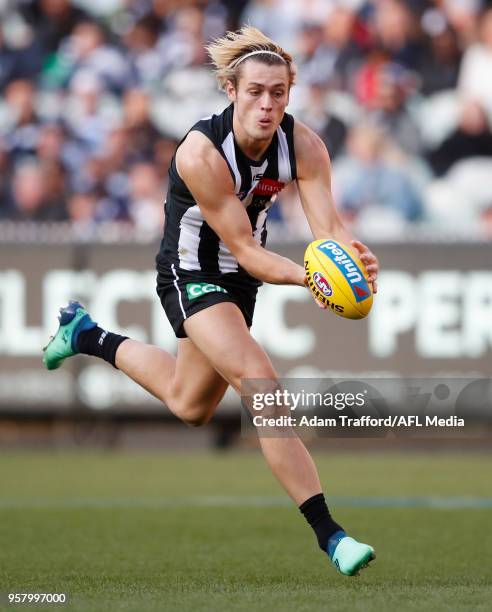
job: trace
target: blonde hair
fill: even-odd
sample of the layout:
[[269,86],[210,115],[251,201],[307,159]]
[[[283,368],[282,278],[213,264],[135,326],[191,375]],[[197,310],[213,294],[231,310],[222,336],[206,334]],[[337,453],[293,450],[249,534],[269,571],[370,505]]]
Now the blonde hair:
[[[215,69],[215,73],[221,89],[225,89],[228,80],[236,86],[240,75],[242,64],[242,57],[252,52],[259,52],[252,56],[256,60],[269,65],[286,64],[289,74],[289,85],[295,84],[296,68],[292,56],[276,43],[265,35],[259,30],[251,26],[243,26],[238,32],[229,31],[221,38],[216,39],[210,44],[206,48]],[[267,52],[262,55],[261,51]]]

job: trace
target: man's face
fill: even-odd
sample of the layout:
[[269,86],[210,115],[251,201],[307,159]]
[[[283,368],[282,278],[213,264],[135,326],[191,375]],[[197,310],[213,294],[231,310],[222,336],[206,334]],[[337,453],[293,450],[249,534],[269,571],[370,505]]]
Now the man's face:
[[258,61],[247,59],[242,67],[237,89],[229,81],[227,85],[226,90],[229,99],[235,103],[235,115],[241,127],[249,138],[256,140],[270,140],[281,122],[289,99],[289,73],[286,65],[274,65],[270,66]]

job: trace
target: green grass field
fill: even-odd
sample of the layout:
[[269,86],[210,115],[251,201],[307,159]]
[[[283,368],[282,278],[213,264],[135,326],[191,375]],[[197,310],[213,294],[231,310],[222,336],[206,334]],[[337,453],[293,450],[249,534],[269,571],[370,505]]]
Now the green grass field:
[[[3,594],[2,610],[43,609],[102,611],[195,610],[363,611],[400,610],[490,610],[492,595],[492,457],[485,455],[377,455],[321,454],[316,457],[326,491],[333,496],[331,507],[337,519],[356,537],[375,546],[378,558],[358,579],[340,576],[317,548],[314,536],[297,509],[287,500],[257,453],[186,453],[179,454],[107,453],[93,451],[76,453],[3,453],[0,463],[0,590]],[[67,592],[71,600],[69,606],[7,606],[5,592]]]

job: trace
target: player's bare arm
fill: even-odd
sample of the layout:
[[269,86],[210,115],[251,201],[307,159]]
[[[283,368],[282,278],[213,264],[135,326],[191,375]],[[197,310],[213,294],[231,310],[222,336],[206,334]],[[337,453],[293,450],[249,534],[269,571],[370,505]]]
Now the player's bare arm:
[[304,285],[304,268],[289,259],[267,250],[259,245],[252,236],[251,225],[244,206],[235,194],[232,179],[226,163],[205,135],[195,131],[190,133],[179,149],[176,156],[178,171],[198,204],[205,220],[227,246],[243,268],[250,274],[261,281],[274,284]]
[[347,244],[352,244],[358,252],[361,260],[365,266],[375,294],[377,291],[377,278],[379,267],[378,260],[366,245],[354,238],[344,225],[334,204],[331,188],[331,164],[328,152],[320,137],[304,124],[296,120],[294,130],[294,134],[298,176],[297,183],[302,206],[312,232],[315,239],[328,238],[333,238]]

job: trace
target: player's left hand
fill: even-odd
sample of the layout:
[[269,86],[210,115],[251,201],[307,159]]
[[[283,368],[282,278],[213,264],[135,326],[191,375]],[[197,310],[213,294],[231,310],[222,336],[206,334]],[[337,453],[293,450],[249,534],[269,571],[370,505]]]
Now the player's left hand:
[[352,240],[351,244],[358,252],[359,258],[364,265],[368,274],[368,281],[372,288],[374,294],[377,294],[377,278],[379,270],[379,263],[377,258],[366,245],[357,240]]

